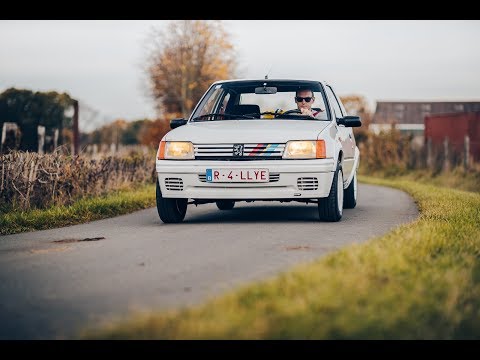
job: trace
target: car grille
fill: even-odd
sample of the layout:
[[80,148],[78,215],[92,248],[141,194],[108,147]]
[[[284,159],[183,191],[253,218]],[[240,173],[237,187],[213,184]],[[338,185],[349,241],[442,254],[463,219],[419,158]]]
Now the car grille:
[[[278,182],[280,178],[280,174],[276,173],[270,173],[269,176],[269,182]],[[202,182],[206,182],[206,174],[199,174],[199,180]]]
[[315,177],[305,177],[303,178],[298,178],[297,181],[297,185],[299,190],[317,190],[318,188],[318,179]]
[[176,191],[183,191],[183,180],[180,178],[166,178],[165,181],[165,185],[167,189],[167,190]]
[[[260,144],[195,144],[194,149],[195,159],[200,160],[229,160],[233,161],[258,160],[278,160],[282,159],[283,152],[286,144],[274,144],[262,143]],[[234,155],[234,145],[243,145],[243,153],[236,155]]]

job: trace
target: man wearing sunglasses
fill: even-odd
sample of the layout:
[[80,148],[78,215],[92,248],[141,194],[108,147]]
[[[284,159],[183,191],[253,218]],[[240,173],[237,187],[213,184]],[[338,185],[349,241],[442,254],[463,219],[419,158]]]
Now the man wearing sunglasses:
[[312,110],[312,106],[315,100],[314,94],[312,90],[308,89],[301,89],[296,91],[295,101],[299,110],[300,110],[303,115],[309,115],[307,116],[317,117],[323,110]]

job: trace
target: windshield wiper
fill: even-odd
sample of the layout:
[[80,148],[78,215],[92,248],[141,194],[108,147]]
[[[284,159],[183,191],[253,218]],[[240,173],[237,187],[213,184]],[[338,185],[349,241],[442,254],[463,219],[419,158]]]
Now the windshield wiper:
[[[205,118],[212,117],[219,117],[221,116],[223,118],[217,120],[223,120],[225,117],[232,118],[236,118],[253,119],[256,117],[252,116],[238,114],[222,113],[208,113],[210,114],[206,114],[198,116],[192,119],[192,121],[207,121],[209,120]],[[218,119],[210,119],[212,120],[216,120]]]

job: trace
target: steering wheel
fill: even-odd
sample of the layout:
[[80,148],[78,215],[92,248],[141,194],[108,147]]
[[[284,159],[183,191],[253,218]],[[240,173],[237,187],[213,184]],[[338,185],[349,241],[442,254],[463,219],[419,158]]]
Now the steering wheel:
[[[301,111],[302,110],[296,109],[291,109],[293,110],[288,110],[282,113],[281,114],[281,115],[298,114],[302,114]],[[313,108],[313,107],[310,109],[317,111],[323,111],[319,108]],[[280,115],[279,113],[278,115]]]
[[301,111],[298,109],[291,109],[293,110],[288,110],[280,114],[277,115],[280,115],[296,114],[301,114]]

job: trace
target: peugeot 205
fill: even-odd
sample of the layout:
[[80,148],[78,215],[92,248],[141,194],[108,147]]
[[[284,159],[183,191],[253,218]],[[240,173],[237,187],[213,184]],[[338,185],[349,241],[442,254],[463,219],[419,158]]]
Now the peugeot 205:
[[[362,125],[359,116],[349,116],[332,86],[322,81],[261,79],[257,80],[238,80],[218,81],[212,84],[195,107],[189,119],[173,119],[170,123],[171,130],[160,140],[156,160],[156,200],[159,217],[165,223],[183,222],[189,204],[216,203],[219,210],[230,210],[240,201],[269,201],[315,203],[318,207],[319,220],[333,222],[340,221],[344,208],[355,208],[357,201],[357,173],[360,155],[352,129]],[[299,100],[303,107],[307,101],[311,106],[311,112],[301,111]],[[297,94],[310,95],[302,97]]]

